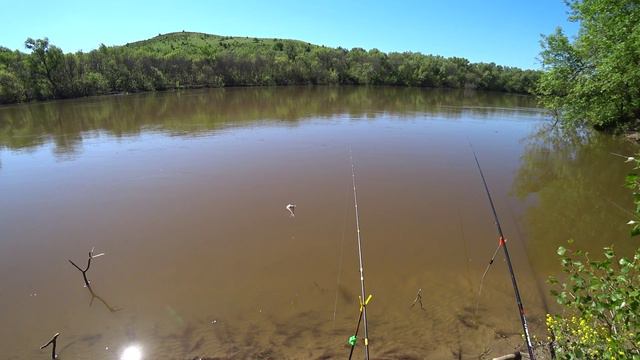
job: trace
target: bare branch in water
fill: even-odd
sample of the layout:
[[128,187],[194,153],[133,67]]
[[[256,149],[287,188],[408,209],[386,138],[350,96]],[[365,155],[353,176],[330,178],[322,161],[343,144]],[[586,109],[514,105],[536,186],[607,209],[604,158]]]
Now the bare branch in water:
[[71,260],[69,258],[68,260],[72,265],[82,273],[83,277],[83,279],[87,288],[90,288],[90,282],[88,279],[86,274],[90,268],[92,259],[98,257],[105,255],[105,253],[101,253],[96,255],[93,254],[95,248],[93,248],[89,251],[88,256],[87,264],[84,270],[81,268]]
[[423,305],[422,298],[422,291],[421,287],[418,291],[415,299],[411,305],[410,308],[412,308],[418,303],[419,303],[421,310],[426,311],[426,310]]
[[102,297],[97,294],[91,286],[89,281],[87,277],[87,273],[89,270],[91,265],[92,259],[105,255],[105,253],[101,253],[94,255],[95,248],[92,248],[88,255],[87,265],[86,265],[85,269],[80,268],[76,263],[69,259],[68,261],[77,269],[82,273],[84,282],[92,297],[89,304],[90,307],[92,305],[94,300],[97,299],[111,312],[116,312],[122,309],[116,308],[108,304]]
[[71,260],[68,259],[69,262],[80,271],[83,272],[85,271],[82,269]]
[[295,213],[296,205],[292,203],[290,203],[286,205],[285,209],[289,211],[290,215],[290,217],[295,217]]
[[50,345],[52,345],[52,348],[51,359],[57,359],[56,350],[57,343],[57,339],[60,334],[61,333],[56,333],[48,342],[40,347],[41,350],[49,346]]

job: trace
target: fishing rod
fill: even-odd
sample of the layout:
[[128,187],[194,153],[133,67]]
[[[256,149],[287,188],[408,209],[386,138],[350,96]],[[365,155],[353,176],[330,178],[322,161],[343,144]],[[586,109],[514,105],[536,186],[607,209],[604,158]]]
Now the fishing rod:
[[[531,360],[535,360],[533,348],[522,302],[515,275],[508,250],[505,238],[502,229],[486,180],[475,151],[470,142],[470,146],[474,156],[475,161],[483,182],[487,197],[488,198],[493,215],[495,224],[496,225],[499,237],[499,247],[503,248],[511,279],[519,312],[520,318],[524,332],[528,352]],[[490,264],[492,263],[498,250],[496,250]]]
[[360,315],[356,329],[355,335],[350,338],[349,341],[351,348],[349,359],[351,359],[356,342],[357,333],[362,321],[364,329],[364,346],[365,360],[369,359],[368,325],[367,318],[366,306],[372,297],[365,298],[366,293],[365,289],[364,270],[362,251],[362,244],[360,232],[359,219],[355,173],[355,168],[351,148],[350,150],[350,155],[354,201],[356,224],[359,263],[360,281],[361,288],[360,305]]

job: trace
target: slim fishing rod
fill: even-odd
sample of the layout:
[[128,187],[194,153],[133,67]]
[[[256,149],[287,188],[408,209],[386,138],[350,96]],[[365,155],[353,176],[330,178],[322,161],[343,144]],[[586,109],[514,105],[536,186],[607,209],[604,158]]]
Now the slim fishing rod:
[[509,271],[513,287],[521,321],[524,332],[528,353],[531,360],[535,360],[533,349],[523,305],[522,302],[515,275],[507,247],[506,242],[492,198],[483,172],[480,165],[475,151],[470,142],[471,149],[473,153],[475,161],[483,182],[487,197],[489,201],[499,236],[499,247],[503,248]]
[[[361,318],[358,322],[358,326],[356,330],[356,335],[361,319],[364,327],[364,342],[365,360],[369,359],[368,327],[366,307],[368,300],[365,296],[366,293],[365,288],[363,257],[362,252],[362,244],[360,232],[359,219],[355,173],[355,169],[351,149],[350,150],[350,156],[352,172],[352,179],[354,199],[355,212],[357,236],[358,251],[361,292],[360,303],[360,314]],[[355,341],[352,347],[350,357],[353,351],[353,347],[355,346]]]

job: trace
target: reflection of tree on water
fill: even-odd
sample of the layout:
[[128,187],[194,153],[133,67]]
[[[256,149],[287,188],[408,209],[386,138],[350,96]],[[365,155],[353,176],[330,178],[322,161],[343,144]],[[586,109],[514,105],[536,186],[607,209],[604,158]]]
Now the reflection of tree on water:
[[124,96],[112,96],[11,106],[0,108],[0,148],[6,147],[12,149],[33,148],[51,142],[55,145],[56,155],[72,154],[88,133],[103,132],[116,137],[138,135],[147,129],[157,129],[178,135],[186,136],[212,131],[231,126],[240,126],[266,120],[282,121],[293,124],[305,118],[344,115],[357,118],[372,118],[382,113],[399,114],[426,113],[448,118],[459,118],[464,112],[471,112],[478,117],[488,117],[498,112],[511,112],[520,111],[536,106],[532,98],[527,96],[465,90],[422,89],[379,87],[286,87],[209,89],[178,92],[140,94]]
[[626,214],[612,204],[617,204],[626,209],[632,209],[630,192],[623,187],[625,175],[631,170],[630,166],[611,154],[613,152],[631,154],[638,150],[635,145],[610,135],[563,130],[550,130],[543,128],[526,140],[525,150],[513,186],[513,191],[519,198],[528,200],[531,204],[521,219],[528,235],[528,247],[533,265],[543,271],[556,268],[555,250],[569,239],[574,239],[577,247],[589,251],[596,251],[604,246],[615,244],[623,251],[631,249],[626,222]]

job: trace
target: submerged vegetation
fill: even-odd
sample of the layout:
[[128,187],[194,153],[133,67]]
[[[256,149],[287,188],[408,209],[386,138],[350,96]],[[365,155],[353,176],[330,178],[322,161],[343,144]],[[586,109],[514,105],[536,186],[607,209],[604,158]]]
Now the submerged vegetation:
[[502,66],[491,63],[470,63],[467,59],[455,57],[448,58],[411,52],[385,53],[378,50],[331,48],[294,40],[230,37],[188,32],[166,34],[121,46],[102,46],[89,52],[65,53],[46,39],[26,39],[25,46],[29,54],[0,47],[0,104],[34,100],[68,98],[115,93],[202,87],[328,84],[413,86],[420,87],[470,88],[518,93],[530,93],[541,74],[537,71]]
[[543,105],[552,110],[565,125],[589,125],[599,129],[637,127],[637,123],[640,118],[640,4],[633,0],[571,0],[567,2],[571,9],[570,20],[580,23],[580,30],[576,39],[569,39],[559,27],[554,34],[543,37],[541,57],[543,63],[544,71],[537,88],[537,92]]

